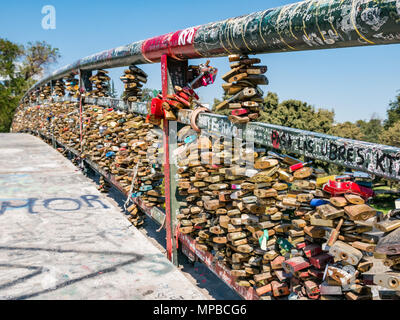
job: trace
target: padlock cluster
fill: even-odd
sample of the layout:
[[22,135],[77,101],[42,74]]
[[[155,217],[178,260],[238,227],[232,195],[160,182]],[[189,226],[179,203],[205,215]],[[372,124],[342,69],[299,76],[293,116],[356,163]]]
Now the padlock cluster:
[[80,126],[79,107],[78,103],[73,103],[66,102],[60,103],[50,104],[50,105],[45,116],[46,116],[47,120],[51,116],[51,123],[48,124],[53,126],[52,131],[48,130],[41,131],[47,136],[51,136],[51,133],[58,140],[65,145],[73,149],[78,150],[80,149]]
[[39,89],[36,89],[32,91],[29,95],[24,102],[25,105],[27,105],[30,103],[28,102],[35,103],[38,99],[39,93]]
[[196,94],[194,90],[187,87],[182,88],[176,85],[174,88],[175,93],[171,95],[167,95],[164,100],[163,107],[166,112],[165,116],[167,120],[172,120],[177,121],[177,111],[184,109],[192,109],[192,103],[194,99],[199,99],[198,95]]
[[66,96],[65,95],[65,84],[63,79],[55,81],[54,80],[53,91],[54,95],[60,97]]
[[83,126],[84,136],[82,157],[88,158],[95,163],[103,170],[114,176],[126,193],[131,193],[132,198],[140,197],[145,205],[150,207],[162,204],[164,200],[161,190],[162,181],[160,153],[162,130],[146,122],[144,117],[98,106],[88,105],[84,109],[83,118],[84,122]]
[[141,101],[143,92],[142,91],[143,84],[146,84],[148,76],[143,70],[131,64],[128,69],[124,70],[124,75],[120,78],[124,85],[124,89],[123,100],[127,102],[134,102]]
[[[145,121],[144,116],[137,116],[110,108],[106,108],[94,105],[84,105],[82,119],[83,141],[80,140],[80,126],[79,103],[57,102],[34,107],[19,108],[13,121],[13,132],[34,132],[39,131],[45,136],[50,137],[54,136],[57,140],[66,146],[78,151],[82,148],[83,150],[81,157],[90,160],[102,170],[112,176],[130,197],[130,199],[140,198],[142,204],[148,207],[161,206],[166,202],[163,193],[162,154],[162,133],[161,129]],[[130,216],[129,220],[136,226],[143,224],[143,218],[132,204],[128,209]],[[101,176],[98,189],[102,192],[108,192],[110,188],[109,182]],[[76,164],[80,163],[75,159]]]
[[139,213],[141,212],[136,204],[132,204],[131,206],[127,208],[127,210],[129,213],[129,215],[128,220],[136,227],[142,226],[144,223],[143,215]]
[[258,120],[263,102],[263,91],[257,86],[262,85],[268,85],[268,80],[264,75],[267,71],[267,66],[258,66],[254,64],[261,63],[261,60],[257,58],[250,58],[246,55],[229,55],[229,61],[234,63],[230,64],[231,70],[221,77],[226,83],[222,85],[225,93],[224,101],[216,106],[216,110],[220,110],[226,108],[230,110],[229,120],[233,123],[238,124]]
[[102,175],[99,180],[99,184],[98,189],[101,193],[108,193],[110,190],[111,186]]
[[51,87],[50,83],[47,83],[47,84],[41,87],[40,88],[39,98],[42,100],[47,100],[51,95]]
[[151,104],[147,118],[147,122],[157,125],[161,125],[161,119],[164,118],[168,120],[177,121],[177,111],[184,109],[192,109],[194,100],[199,98],[195,91],[189,87],[185,87],[175,86],[173,94],[169,94],[164,98],[160,93],[156,98],[152,99]]
[[70,74],[65,80],[66,90],[67,90],[70,97],[78,98],[80,94],[79,89],[79,80],[74,76],[76,75]]
[[97,70],[97,73],[89,78],[89,80],[92,84],[92,91],[91,91],[87,93],[87,97],[91,97],[95,98],[102,97],[107,97],[109,96],[110,84],[109,86],[110,77],[106,74],[108,74],[108,71],[100,69],[101,70]]
[[[223,141],[205,136],[198,136],[187,126],[177,134],[181,143],[177,153],[179,178],[178,183],[179,195],[184,198],[178,217],[180,225],[179,232],[190,235],[195,241],[198,249],[210,252],[230,269],[239,286],[254,287],[261,299],[346,299],[351,300],[372,299],[371,284],[366,277],[376,263],[383,263],[375,249],[377,244],[390,229],[384,229],[380,216],[367,202],[373,195],[369,178],[350,173],[340,176],[326,176],[323,171],[310,167],[311,163],[304,163],[297,159],[265,150],[248,150],[240,144],[234,149],[230,141]],[[385,260],[387,265],[399,262],[398,256],[390,262]],[[392,231],[400,226],[398,222],[391,224]],[[393,280],[398,282],[400,274],[395,274]],[[376,229],[385,231],[376,234]]]

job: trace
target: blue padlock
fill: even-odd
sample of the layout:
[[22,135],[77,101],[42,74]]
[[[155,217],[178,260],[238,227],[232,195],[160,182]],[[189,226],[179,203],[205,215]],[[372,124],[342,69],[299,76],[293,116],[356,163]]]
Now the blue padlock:
[[329,201],[322,199],[312,199],[310,202],[310,206],[315,207],[330,203]]
[[197,135],[193,135],[186,137],[184,140],[185,144],[191,143],[192,142],[196,140],[197,139]]

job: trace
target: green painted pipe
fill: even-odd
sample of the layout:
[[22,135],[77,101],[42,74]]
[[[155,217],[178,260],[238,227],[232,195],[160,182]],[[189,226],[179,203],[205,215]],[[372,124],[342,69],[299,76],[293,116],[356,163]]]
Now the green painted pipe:
[[29,92],[51,80],[58,79],[78,70],[89,70],[118,67],[134,64],[154,63],[159,62],[163,54],[167,54],[177,59],[189,59],[215,57],[238,53],[250,54],[310,50],[372,45],[400,43],[400,0],[312,0],[287,5],[280,7],[204,25],[181,30],[105,51],[83,58],[58,70],[41,80],[31,88]]

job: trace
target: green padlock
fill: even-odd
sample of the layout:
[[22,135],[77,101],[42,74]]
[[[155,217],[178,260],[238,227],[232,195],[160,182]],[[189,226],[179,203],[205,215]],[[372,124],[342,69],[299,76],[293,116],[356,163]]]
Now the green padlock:
[[294,247],[287,239],[279,238],[278,237],[277,242],[280,248],[288,252]]
[[269,237],[268,230],[265,230],[264,229],[263,234],[259,239],[260,248],[263,250],[266,250],[267,246],[267,241],[268,243]]

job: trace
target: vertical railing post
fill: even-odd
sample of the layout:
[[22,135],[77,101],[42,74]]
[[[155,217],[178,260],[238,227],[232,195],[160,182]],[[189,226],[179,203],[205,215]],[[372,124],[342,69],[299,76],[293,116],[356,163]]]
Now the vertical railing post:
[[79,93],[80,91],[79,100],[79,105],[80,133],[80,154],[84,153],[83,152],[83,93],[87,92],[92,89],[91,87],[91,83],[89,79],[91,77],[92,71],[83,71],[79,69]]
[[83,97],[82,99],[83,91],[83,79],[82,72],[79,68],[79,118],[80,142],[80,154],[82,154],[83,150],[82,151],[83,147],[82,143],[83,139],[83,128],[82,113]]
[[[176,180],[177,170],[177,165],[174,160],[173,155],[174,150],[177,148],[177,122],[164,119],[163,122],[164,168],[165,190],[166,222],[165,220],[166,232],[166,240],[167,254],[168,258],[174,265],[178,265],[176,230],[177,221],[176,216],[180,206],[176,200],[177,178]],[[164,98],[169,94],[174,94],[174,85],[185,86],[186,82],[186,76],[188,64],[187,61],[179,61],[171,58],[164,54],[161,59],[162,93]]]

